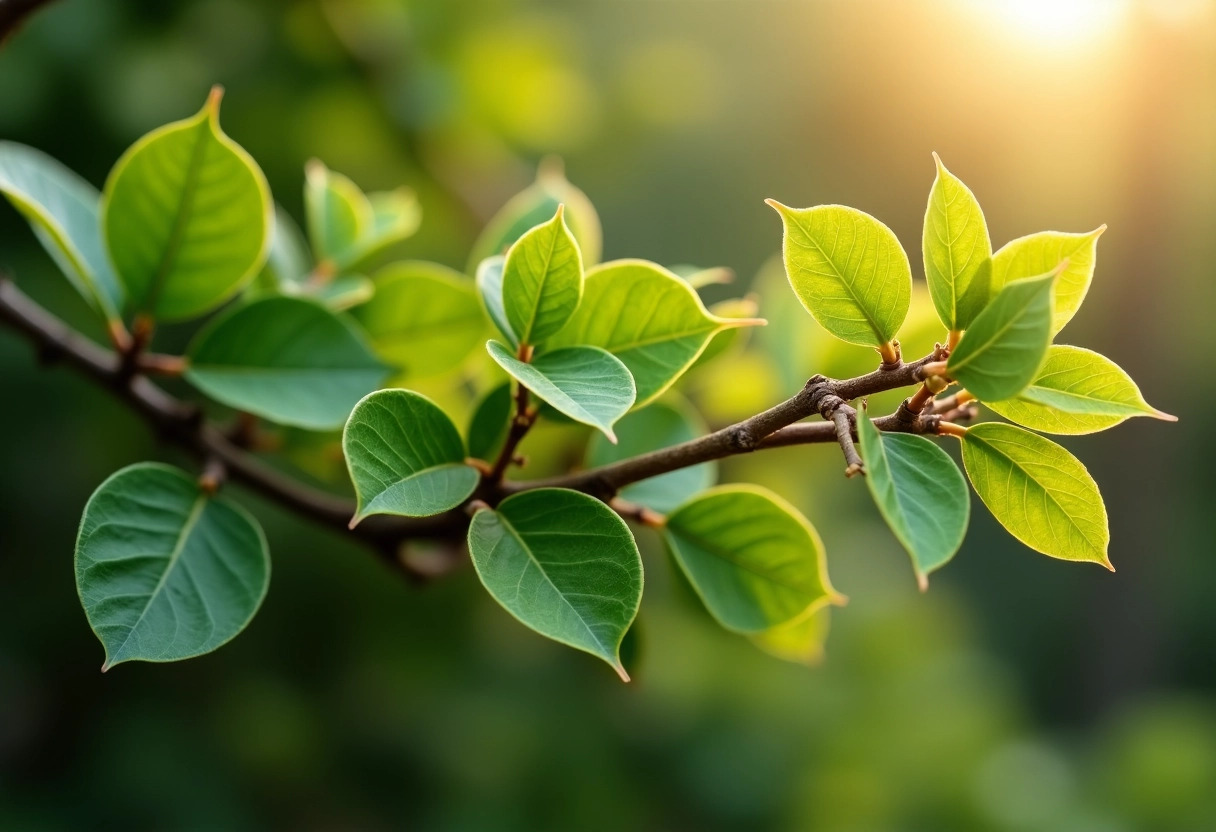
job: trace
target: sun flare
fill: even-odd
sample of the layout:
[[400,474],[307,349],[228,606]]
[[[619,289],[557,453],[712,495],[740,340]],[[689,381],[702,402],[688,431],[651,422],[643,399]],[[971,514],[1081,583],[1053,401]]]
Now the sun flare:
[[1064,43],[1079,44],[1100,40],[1119,26],[1127,17],[1132,5],[1131,0],[968,0],[973,9],[983,13],[1004,31],[1044,44],[1056,46]]

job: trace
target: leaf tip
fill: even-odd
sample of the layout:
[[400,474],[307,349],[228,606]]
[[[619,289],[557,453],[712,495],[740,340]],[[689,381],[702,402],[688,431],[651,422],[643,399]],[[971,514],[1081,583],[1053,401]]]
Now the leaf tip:
[[929,586],[928,575],[918,570],[916,574],[918,588],[921,593],[927,593]]
[[356,513],[351,519],[348,524],[348,529],[352,530],[360,523],[363,518],[363,515]]
[[1109,556],[1104,553],[1103,558],[1099,563],[1111,572],[1113,573],[1117,571],[1109,559]]
[[776,200],[768,197],[764,202],[784,217],[792,211],[793,209]]
[[1151,417],[1160,420],[1175,423],[1179,421],[1178,417],[1174,415],[1153,408],[1150,412]]
[[614,445],[618,444],[618,438],[612,428],[600,428],[608,440]]
[[945,172],[946,168],[940,158],[939,154],[935,151],[930,151],[936,168],[938,172]]
[[1103,223],[1095,229],[1095,230],[1089,234],[1096,240],[1104,234],[1108,227],[1107,223]]
[[220,104],[224,93],[224,87],[219,84],[214,84],[210,90],[204,108],[210,118],[214,120],[218,121]]
[[621,681],[627,683],[631,682],[631,678],[618,658],[610,664],[621,679]]

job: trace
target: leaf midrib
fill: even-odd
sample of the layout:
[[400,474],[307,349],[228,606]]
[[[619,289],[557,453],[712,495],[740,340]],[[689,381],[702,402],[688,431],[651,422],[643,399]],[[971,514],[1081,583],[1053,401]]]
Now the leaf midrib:
[[827,253],[802,222],[801,218],[795,217],[797,223],[805,236],[830,266],[840,282],[845,288],[853,302],[862,313],[866,321],[873,331],[876,337],[883,338],[879,325],[870,314],[869,310],[862,303],[851,284],[846,279],[833,258]]

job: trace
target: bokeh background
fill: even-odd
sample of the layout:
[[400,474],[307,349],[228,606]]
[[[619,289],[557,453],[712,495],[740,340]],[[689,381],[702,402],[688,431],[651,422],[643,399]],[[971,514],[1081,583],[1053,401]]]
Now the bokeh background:
[[[478,228],[554,152],[600,209],[607,255],[733,268],[739,281],[710,299],[746,292],[780,246],[780,224],[763,202],[850,204],[881,217],[904,240],[919,278],[919,236],[935,149],[983,203],[995,244],[1044,228],[1081,232],[1107,222],[1091,297],[1061,338],[1102,351],[1129,370],[1155,405],[1182,417],[1177,426],[1144,420],[1064,443],[1088,463],[1110,507],[1115,572],[1046,559],[1019,546],[977,507],[967,544],[924,596],[860,482],[844,480],[831,446],[759,456],[723,465],[724,478],[760,481],[790,498],[820,527],[836,584],[852,601],[832,616],[826,659],[814,669],[781,662],[713,626],[644,535],[647,581],[634,683],[623,687],[602,664],[526,632],[485,596],[470,569],[418,590],[345,541],[242,494],[268,528],[275,568],[269,599],[246,633],[213,655],[175,665],[133,664],[99,675],[102,653],[78,605],[70,561],[77,520],[89,493],[109,472],[139,459],[181,460],[119,406],[65,369],[39,369],[27,344],[0,330],[0,826],[6,829],[845,830],[1216,830],[1216,549],[1213,543],[1212,353],[1216,350],[1216,4],[1208,0],[562,0],[59,0],[0,50],[0,136],[42,147],[100,185],[117,154],[147,129],[196,111],[212,82],[225,84],[224,127],[260,161],[280,202],[299,217],[303,161],[316,155],[370,189],[408,184],[420,193],[425,223],[405,253],[462,267]],[[798,349],[772,334],[794,299],[766,290],[760,308],[776,325],[690,379],[689,393],[716,425],[785,397],[802,375],[850,362],[811,336]],[[0,205],[0,265],[41,302],[84,327],[89,316],[12,209]]]

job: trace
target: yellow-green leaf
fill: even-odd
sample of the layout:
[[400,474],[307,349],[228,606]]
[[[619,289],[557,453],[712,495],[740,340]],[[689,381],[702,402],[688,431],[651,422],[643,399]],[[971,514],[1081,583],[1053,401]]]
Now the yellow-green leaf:
[[575,312],[583,295],[583,268],[578,245],[563,220],[564,209],[560,205],[553,218],[527,232],[508,249],[502,275],[502,293],[505,315],[511,330],[522,343],[536,345],[560,330]]
[[830,607],[820,606],[789,623],[752,635],[751,640],[761,649],[775,657],[790,662],[812,666],[822,661],[830,623]]
[[1022,237],[1009,242],[993,255],[992,289],[994,293],[1012,281],[1049,272],[1067,258],[1068,264],[1061,272],[1054,291],[1054,310],[1051,331],[1054,337],[1075,314],[1081,305],[1089,288],[1095,270],[1097,241],[1107,227],[1103,225],[1088,233],[1041,232]]
[[983,213],[977,200],[965,184],[946,169],[938,156],[933,153],[937,174],[930,193],[923,229],[923,255],[926,280],[940,319],[949,330],[965,330],[988,302],[992,267],[990,238]]

